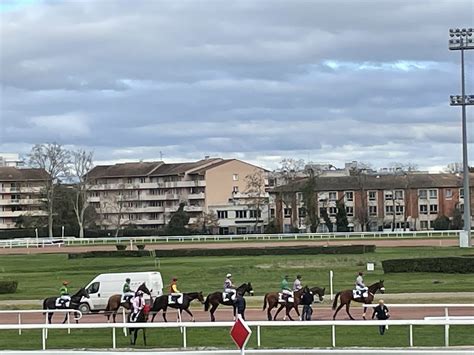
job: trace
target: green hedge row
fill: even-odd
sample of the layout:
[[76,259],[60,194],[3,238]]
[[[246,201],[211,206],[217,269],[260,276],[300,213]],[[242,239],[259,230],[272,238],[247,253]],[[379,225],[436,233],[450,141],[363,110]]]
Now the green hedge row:
[[302,255],[325,254],[361,254],[375,251],[375,245],[348,245],[346,246],[289,246],[267,247],[239,248],[204,249],[183,249],[161,250],[155,250],[155,257],[182,257],[205,256],[249,256],[272,255]]
[[154,254],[150,251],[144,250],[118,250],[116,251],[94,251],[79,253],[68,253],[68,259],[91,258],[116,257],[148,257]]
[[456,273],[474,273],[474,257],[444,257],[442,258],[431,258],[397,259],[384,260],[382,263],[384,273],[418,272],[427,272]]
[[17,289],[18,283],[19,282],[11,280],[9,281],[0,281],[0,294],[4,294],[15,293]]

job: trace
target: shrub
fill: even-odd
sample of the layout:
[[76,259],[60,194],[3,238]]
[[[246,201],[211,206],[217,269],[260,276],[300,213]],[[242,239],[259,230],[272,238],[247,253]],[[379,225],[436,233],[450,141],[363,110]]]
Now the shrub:
[[137,244],[136,246],[138,250],[144,250],[145,249],[145,245],[143,244]]
[[122,251],[126,250],[127,246],[128,245],[122,244],[117,244],[116,247],[117,250]]
[[12,280],[8,280],[6,281],[0,281],[0,294],[4,294],[15,293],[17,289],[18,283],[17,281]]
[[434,230],[449,230],[450,228],[451,223],[450,219],[447,216],[443,215],[439,215],[433,222],[433,226]]
[[459,273],[474,273],[474,258],[470,257],[446,257],[442,258],[425,258],[403,259],[394,259],[381,261],[385,273],[419,272],[424,272]]
[[123,250],[119,251],[93,251],[81,253],[68,253],[68,259],[91,258],[115,257],[149,257],[151,252],[144,250]]

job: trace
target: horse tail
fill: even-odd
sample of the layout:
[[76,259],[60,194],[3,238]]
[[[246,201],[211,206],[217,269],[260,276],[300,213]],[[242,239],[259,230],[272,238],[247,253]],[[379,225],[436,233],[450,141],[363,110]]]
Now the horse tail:
[[207,311],[209,310],[209,305],[210,303],[209,298],[209,294],[206,298],[204,305],[204,310]]
[[337,306],[339,295],[340,297],[341,292],[338,292],[335,296],[332,307],[333,310],[335,310]]
[[263,303],[263,307],[262,310],[265,310],[267,306],[267,298],[268,294],[265,294]]

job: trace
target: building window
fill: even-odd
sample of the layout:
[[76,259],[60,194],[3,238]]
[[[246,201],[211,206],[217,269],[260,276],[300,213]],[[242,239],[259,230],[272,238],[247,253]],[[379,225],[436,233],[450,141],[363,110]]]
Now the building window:
[[284,217],[286,218],[290,218],[292,214],[292,212],[291,208],[284,208]]
[[436,204],[431,204],[430,207],[430,214],[437,214],[438,212],[438,205]]
[[133,183],[133,179],[132,178],[128,178],[127,181],[128,184],[132,184]]
[[421,205],[419,205],[420,214],[428,214],[428,206],[425,204]]
[[369,206],[369,215],[372,216],[376,216],[377,214],[377,206]]
[[228,211],[217,211],[217,217],[220,219],[227,219],[228,217]]
[[460,198],[464,198],[464,189],[462,188],[459,189],[459,194]]
[[261,210],[250,210],[249,212],[250,218],[256,219],[257,218],[261,218]]
[[298,214],[299,218],[305,218],[306,216],[306,209],[303,207],[302,207],[298,209]]
[[395,207],[395,213],[398,215],[402,215],[404,212],[404,206],[398,205],[396,206]]
[[239,187],[237,186],[233,186],[232,192],[234,193],[238,193],[239,191]]
[[234,181],[238,181],[239,179],[239,175],[237,174],[233,174],[233,178],[232,176],[233,180]]
[[427,199],[427,190],[419,190],[419,199]]
[[140,179],[140,183],[145,183],[146,179],[147,178],[141,177]]
[[354,214],[354,207],[350,206],[347,206],[345,207],[346,211],[346,215],[349,216],[353,216]]
[[453,194],[452,189],[446,189],[445,192],[445,198],[447,199],[451,199]]
[[239,234],[247,234],[247,227],[237,227],[236,229],[236,233]]
[[392,215],[394,211],[393,209],[393,205],[389,205],[385,206],[385,213],[388,215]]
[[244,219],[247,218],[247,211],[245,210],[237,210],[236,213],[236,218],[240,219]]
[[393,195],[392,191],[385,191],[385,200],[392,200],[393,196]]
[[337,193],[335,192],[329,192],[329,201],[336,201],[337,199]]
[[372,201],[376,201],[376,191],[369,191],[368,194],[369,200]]
[[434,190],[429,190],[429,195],[430,199],[437,199],[437,194],[438,196],[437,192],[439,191],[432,189]]
[[352,191],[348,191],[344,193],[346,194],[345,195],[346,201],[353,201],[353,193]]
[[299,203],[300,202],[303,200],[303,194],[301,192],[297,192],[296,195],[296,199]]
[[398,200],[403,200],[403,190],[396,190],[395,193],[395,199]]
[[275,218],[275,210],[276,209],[272,208],[270,210],[270,218]]
[[329,207],[329,215],[336,215],[337,213],[337,207]]
[[421,229],[428,229],[428,221],[420,221],[420,225]]

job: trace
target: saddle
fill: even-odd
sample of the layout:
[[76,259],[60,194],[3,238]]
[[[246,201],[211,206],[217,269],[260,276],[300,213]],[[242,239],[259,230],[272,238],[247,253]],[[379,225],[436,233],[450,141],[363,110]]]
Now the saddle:
[[64,300],[60,297],[57,297],[55,303],[56,307],[69,308],[70,304],[70,301],[66,301]]
[[182,304],[183,302],[183,294],[177,295],[170,295],[172,294],[168,295],[168,303],[169,305],[176,304]]
[[224,292],[222,294],[222,298],[224,302],[227,301],[235,301],[236,297],[236,292],[232,293],[228,293]]
[[[292,297],[288,295],[282,294],[284,293],[279,292],[278,295],[278,303],[286,304],[287,303],[294,303],[294,297]],[[285,297],[286,295],[286,299]]]
[[353,297],[354,299],[359,298],[364,298],[368,297],[368,292],[366,291],[363,292],[356,289],[355,289],[351,292],[353,292]]

